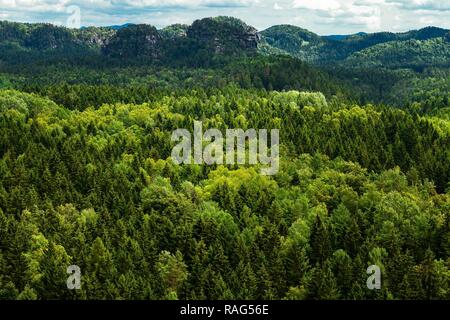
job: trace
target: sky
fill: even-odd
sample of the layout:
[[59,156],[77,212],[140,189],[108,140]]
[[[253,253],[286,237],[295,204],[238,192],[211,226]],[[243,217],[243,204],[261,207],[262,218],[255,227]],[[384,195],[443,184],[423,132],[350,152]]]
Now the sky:
[[450,29],[450,0],[257,0],[0,0],[0,20],[27,22],[46,22],[69,27],[119,25],[126,23],[142,23],[151,24],[159,28],[176,23],[189,24],[200,18],[223,15],[237,17],[260,30],[279,24],[290,24],[302,27],[322,35],[341,34],[350,34],[358,32],[373,32],[384,31],[401,32],[432,25]]

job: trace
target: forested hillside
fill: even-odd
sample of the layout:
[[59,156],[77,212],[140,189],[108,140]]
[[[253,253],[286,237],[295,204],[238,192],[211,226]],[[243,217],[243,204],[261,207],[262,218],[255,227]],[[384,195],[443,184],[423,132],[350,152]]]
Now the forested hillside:
[[[259,80],[262,76],[252,77],[240,71],[254,60],[261,61],[261,56],[267,56],[268,62],[257,65],[264,77],[272,77],[264,65],[290,60],[289,64],[298,64],[297,59],[316,66],[304,78],[305,83],[317,73],[326,74],[336,85],[347,88],[347,95],[360,103],[384,103],[404,108],[415,103],[426,103],[419,91],[427,91],[433,78],[432,88],[438,100],[447,100],[450,89],[449,58],[449,30],[431,27],[398,34],[386,32],[370,34],[363,33],[347,36],[325,37],[295,26],[285,25],[274,26],[261,32],[237,19],[229,17],[217,17],[198,20],[191,25],[172,25],[159,30],[150,25],[138,25],[130,24],[119,27],[69,29],[45,24],[25,24],[0,21],[0,86],[6,87],[1,73],[19,73],[28,80],[28,73],[34,75],[37,67],[48,73],[49,66],[58,65],[57,74],[61,74],[61,66],[67,72],[68,65],[77,69],[88,67],[92,69],[135,66],[148,66],[160,73],[179,73],[181,68],[191,74],[204,73],[218,74],[228,82],[237,80],[235,75],[230,81],[228,74],[239,74],[239,83],[245,82],[244,87],[264,87],[268,89],[292,89],[326,91],[321,88],[303,85],[298,78],[304,74],[296,72],[296,68],[271,68],[278,73],[288,73],[277,75],[277,85]],[[195,85],[209,83],[195,81]],[[225,75],[221,73],[223,68],[227,68]]]
[[[434,96],[441,100],[447,99],[450,91],[450,75],[449,71],[450,59],[450,30],[433,27],[429,27],[402,33],[394,33],[384,32],[371,34],[363,33],[347,36],[321,37],[307,30],[295,26],[285,25],[271,27],[261,32],[264,40],[272,47],[287,55],[293,56],[313,64],[321,66],[344,81],[350,81],[355,90],[364,92],[360,94],[369,101],[400,106],[404,106],[416,102],[425,103],[421,94],[416,94],[416,89],[422,92],[431,90]],[[263,52],[275,53],[264,46],[261,47]],[[429,86],[432,80],[434,85]]]
[[[389,33],[326,37],[293,26],[275,26],[261,33],[236,18],[217,17],[199,20],[190,25],[173,25],[160,30],[145,24],[74,30],[49,25],[0,22],[0,299],[450,299],[450,94],[448,30],[429,28],[402,34]],[[261,175],[259,165],[177,165],[170,155],[176,143],[171,139],[173,131],[184,127],[192,132],[195,121],[202,121],[204,129],[280,129],[280,167],[276,176]],[[78,265],[83,273],[81,290],[67,290],[67,269],[70,265]],[[368,290],[366,267],[378,265],[382,273],[382,290]]]
[[[279,25],[268,28],[260,33],[270,45],[283,51],[288,54],[309,62],[321,64],[331,64],[339,61],[344,60],[353,54],[375,46],[382,47],[377,45],[386,44],[394,44],[401,46],[405,41],[410,43],[415,39],[417,46],[420,46],[417,41],[424,41],[436,39],[440,39],[448,43],[449,30],[442,29],[433,27],[429,27],[404,33],[397,33],[383,32],[370,34],[362,33],[346,36],[320,36],[309,31],[296,26],[288,25]],[[415,55],[411,53],[407,56],[411,58]],[[441,59],[449,59],[444,54]],[[440,56],[439,52],[435,52],[435,56]],[[375,52],[379,51],[384,49],[374,49]],[[365,59],[370,59],[370,56]]]

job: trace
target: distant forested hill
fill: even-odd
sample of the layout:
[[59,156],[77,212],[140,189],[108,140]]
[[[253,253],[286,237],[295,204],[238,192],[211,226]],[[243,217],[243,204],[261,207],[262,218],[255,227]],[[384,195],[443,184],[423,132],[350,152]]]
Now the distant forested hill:
[[[361,58],[368,64],[379,56],[379,51],[388,50],[392,51],[403,50],[401,60],[407,64],[410,60],[425,59],[431,56],[439,56],[439,62],[448,62],[448,51],[449,30],[432,27],[401,33],[384,32],[371,34],[363,33],[346,36],[321,36],[296,26],[288,25],[274,26],[260,32],[238,19],[230,17],[217,17],[198,20],[191,25],[172,25],[160,30],[148,25],[138,25],[130,24],[119,27],[90,27],[77,30],[45,24],[28,24],[0,21],[0,42],[2,46],[14,45],[24,50],[50,50],[54,51],[82,49],[99,49],[106,55],[123,57],[150,56],[156,59],[160,56],[153,51],[161,49],[161,55],[183,49],[186,54],[205,50],[211,54],[219,54],[254,53],[258,47],[266,53],[278,54],[285,53],[315,64],[329,64],[349,58],[360,57],[357,53],[362,52]],[[407,49],[413,46],[418,50]]]
[[153,51],[164,48],[161,52],[166,54],[175,48],[180,49],[186,46],[193,51],[207,50],[210,54],[217,53],[230,54],[242,51],[250,52],[255,51],[260,41],[260,36],[256,29],[235,18],[227,17],[215,17],[195,21],[191,26],[175,25],[159,30],[149,25],[141,25],[129,24],[119,28],[115,27],[69,29],[48,24],[29,24],[0,21],[0,44],[4,46],[13,44],[24,50],[57,51],[64,51],[69,54],[69,49],[94,49],[101,50],[105,55],[125,58],[129,57],[148,56],[156,59],[160,56]]
[[[286,54],[323,68],[333,75],[337,76],[341,81],[350,82],[352,87],[367,101],[379,102],[396,105],[406,105],[416,102],[428,105],[424,110],[437,110],[447,107],[447,103],[450,93],[450,34],[449,30],[433,27],[429,27],[402,33],[383,32],[370,34],[362,33],[346,36],[319,36],[307,30],[292,25],[278,25],[261,32],[265,44],[260,51],[265,54]],[[423,92],[433,92],[432,98]]]
[[[309,62],[317,64],[328,64],[343,60],[356,53],[378,45],[388,43],[400,46],[405,42],[412,43],[412,39],[425,42],[418,42],[418,45],[428,46],[426,40],[439,39],[439,41],[448,43],[449,34],[449,30],[433,27],[429,27],[404,33],[395,33],[383,32],[370,34],[364,33],[360,33],[348,36],[326,36],[322,37],[309,31],[296,26],[288,25],[277,25],[269,28],[261,32],[262,36],[269,45],[283,51],[288,54]],[[411,52],[406,58],[415,59],[420,52]],[[366,54],[365,59],[370,62],[371,56]],[[443,59],[449,59],[449,57],[444,55]],[[436,52],[435,55],[441,54],[441,52]]]
[[346,64],[354,66],[376,67],[395,68],[406,68],[443,67],[450,67],[450,41],[442,37],[425,40],[418,40],[394,41],[378,44],[350,55],[345,61]]

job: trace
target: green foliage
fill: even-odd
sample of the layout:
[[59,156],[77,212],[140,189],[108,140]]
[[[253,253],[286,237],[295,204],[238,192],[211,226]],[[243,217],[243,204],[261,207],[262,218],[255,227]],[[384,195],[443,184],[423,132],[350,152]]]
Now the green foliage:
[[[199,19],[190,26],[174,25],[162,30],[146,25],[73,30],[49,25],[0,22],[0,299],[450,299],[450,121],[447,30],[428,28],[401,34],[386,33],[323,37],[293,26],[275,26],[259,35],[255,29],[232,17]],[[280,129],[280,170],[276,176],[262,176],[257,167],[247,165],[225,166],[175,165],[171,159],[173,129],[192,128],[194,120],[203,120],[204,129],[255,128]],[[367,267],[376,263],[382,270],[382,290],[374,292],[366,289]],[[67,266],[76,265],[81,268],[81,290],[67,290]],[[315,68],[297,58],[316,63]],[[398,108],[372,102],[392,103]]]
[[450,49],[450,43],[441,37],[428,40],[420,40],[394,41],[376,45],[353,54],[346,59],[345,63],[352,66],[372,67],[397,68],[408,68],[417,69],[431,66],[438,67],[450,67],[450,62],[448,56]]
[[232,53],[237,50],[256,50],[259,40],[259,36],[257,30],[252,27],[246,25],[245,23],[238,19],[230,17],[216,17],[214,18],[207,18],[195,21],[187,30],[187,36],[206,44],[206,47],[216,53]]
[[[448,133],[435,130],[435,121],[388,108],[348,106],[344,103],[330,102],[320,93],[255,91],[230,88],[208,92],[199,89],[171,95],[157,94],[146,104],[125,104],[118,102],[98,108],[70,111],[44,98],[11,90],[1,91],[0,180],[0,298],[7,299],[384,299],[447,299],[449,292],[448,250],[450,197],[444,190],[450,181],[448,169]],[[256,168],[245,166],[217,167],[175,166],[170,159],[172,130],[182,127],[191,128],[193,119],[203,119],[206,126],[217,126],[222,129],[240,126],[282,128],[282,152],[280,173],[274,177],[261,176]],[[383,273],[383,291],[374,293],[366,288],[366,267],[372,264],[380,265]],[[66,268],[73,263],[81,267],[81,290],[69,291],[66,287]]]
[[153,58],[157,58],[161,55],[160,48],[162,39],[157,29],[151,26],[145,25],[132,25],[125,28],[122,28],[111,38],[103,49],[104,53],[109,56],[126,59],[141,57]]
[[290,25],[276,25],[261,32],[264,39],[269,45],[285,53],[309,62],[321,64],[330,64],[344,60],[349,57],[355,56],[347,62],[351,67],[356,62],[360,63],[373,64],[372,59],[376,59],[380,51],[387,56],[391,53],[397,58],[387,58],[384,62],[388,65],[393,62],[398,65],[406,65],[410,59],[416,59],[417,54],[424,60],[430,55],[436,59],[448,62],[445,52],[441,55],[443,48],[448,30],[432,27],[397,34],[386,32],[375,33],[371,34],[363,33],[347,36],[320,36],[302,28]]
[[180,24],[175,24],[166,27],[160,30],[160,32],[163,38],[168,39],[175,39],[188,36],[187,35],[187,31],[189,27],[188,25]]

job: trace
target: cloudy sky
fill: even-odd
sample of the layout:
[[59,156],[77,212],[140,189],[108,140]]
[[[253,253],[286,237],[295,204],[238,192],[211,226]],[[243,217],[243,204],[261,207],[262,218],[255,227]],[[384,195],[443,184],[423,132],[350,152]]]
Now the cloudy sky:
[[276,24],[291,24],[300,26],[320,34],[347,34],[362,31],[368,32],[383,31],[404,31],[432,25],[450,29],[450,0],[260,0],[0,0],[0,20],[7,20],[25,22],[48,22],[61,25],[70,25],[74,14],[80,13],[81,25],[94,25],[99,26],[129,23],[148,23],[160,28],[173,23],[190,23],[195,19],[211,16],[225,15],[237,17],[261,30]]

